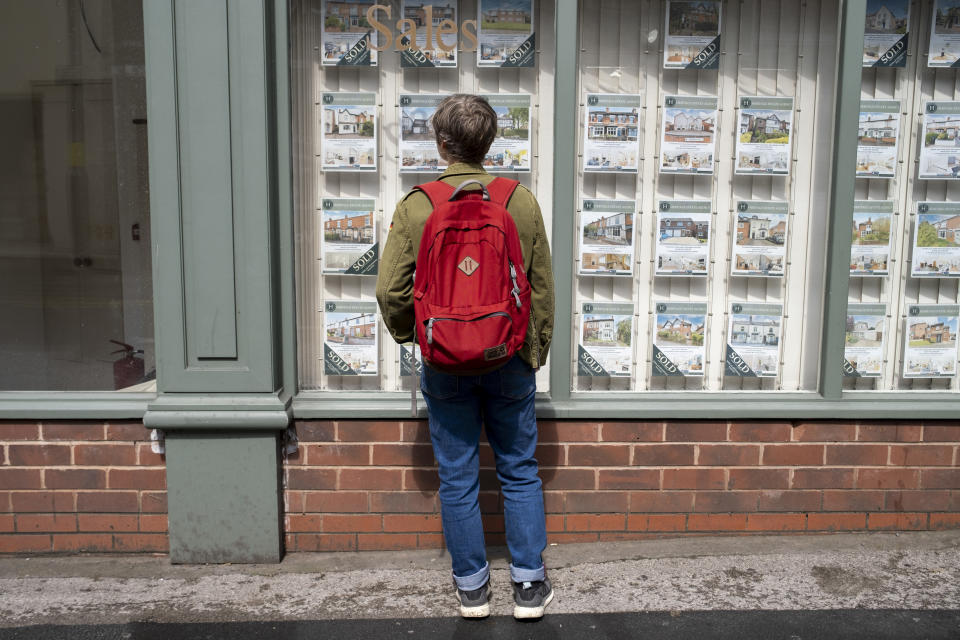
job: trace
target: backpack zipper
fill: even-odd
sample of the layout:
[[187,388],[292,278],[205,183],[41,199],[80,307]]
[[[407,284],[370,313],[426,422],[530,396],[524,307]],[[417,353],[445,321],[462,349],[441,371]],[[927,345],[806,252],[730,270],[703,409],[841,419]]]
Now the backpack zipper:
[[433,326],[436,321],[448,321],[471,322],[488,318],[502,316],[510,319],[511,317],[507,312],[501,311],[497,311],[478,317],[467,320],[458,318],[429,318],[427,322],[426,333],[427,344],[433,344]]

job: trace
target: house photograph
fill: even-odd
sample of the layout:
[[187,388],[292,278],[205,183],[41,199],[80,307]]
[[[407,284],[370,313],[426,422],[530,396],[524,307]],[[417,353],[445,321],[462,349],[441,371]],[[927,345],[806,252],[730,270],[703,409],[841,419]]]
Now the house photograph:
[[628,246],[633,243],[633,213],[597,213],[583,212],[582,237],[583,244],[588,245],[607,244],[605,245]]
[[632,317],[624,316],[608,314],[599,315],[591,314],[585,314],[582,326],[582,345],[587,346],[629,347],[631,343]]
[[885,254],[878,254],[858,252],[852,252],[851,258],[850,269],[851,273],[867,273],[876,272],[879,274],[888,272],[888,256]]
[[924,145],[927,147],[933,146],[938,147],[947,147],[960,146],[960,142],[957,138],[960,131],[960,115],[955,114],[947,115],[935,115],[925,114],[925,130]]
[[668,36],[716,37],[719,33],[720,17],[720,3],[712,1],[673,1],[669,2]]
[[705,274],[707,271],[707,260],[706,255],[672,254],[662,255],[657,257],[657,273],[664,275]]
[[529,107],[512,107],[494,106],[493,108],[497,116],[497,138],[527,140],[529,136],[529,126],[530,122]]
[[736,244],[740,246],[780,246],[784,244],[786,227],[785,216],[781,214],[738,214],[736,229]]
[[401,109],[401,138],[405,141],[428,141],[432,142],[435,140],[434,131],[431,122],[431,118],[436,108],[429,109],[427,108],[419,108],[417,109]]
[[374,217],[373,212],[345,211],[329,211],[324,213],[324,241],[336,243],[357,243],[372,244],[374,240]]
[[346,345],[375,345],[376,315],[372,313],[349,313],[327,312],[325,324],[327,342]]
[[603,108],[593,108],[588,110],[588,126],[587,135],[590,140],[630,141],[634,142],[638,140],[639,124],[638,108],[610,107]]
[[709,235],[709,219],[695,219],[691,217],[683,217],[661,216],[659,223],[659,243],[664,244],[695,244],[707,242]]
[[779,336],[781,317],[772,315],[734,314],[730,339],[731,345],[758,346],[777,346],[779,342]]
[[657,344],[666,343],[687,346],[702,346],[704,339],[704,315],[672,314],[657,314]]
[[848,315],[846,319],[846,333],[845,341],[847,346],[868,347],[877,347],[882,346],[883,340],[883,317],[868,315]]
[[336,106],[325,106],[323,110],[324,124],[323,122],[324,136],[329,139],[342,138],[373,137],[375,133],[375,107],[350,106],[346,107]]
[[366,17],[368,9],[374,5],[374,0],[353,0],[349,1],[337,0],[327,0],[324,4],[324,31],[330,33],[364,33],[370,31],[372,28]]
[[782,275],[784,271],[784,257],[777,255],[753,254],[741,254],[737,253],[734,257],[735,272],[748,272],[754,274],[759,273],[773,275]]
[[858,145],[865,146],[892,146],[896,145],[899,126],[899,118],[898,114],[865,112],[861,112],[859,120],[858,137]]
[[504,33],[509,34],[528,33],[532,31],[532,0],[482,0],[480,4],[481,29],[488,34]]
[[909,7],[909,0],[867,0],[867,5],[865,25],[865,34],[901,34],[906,33],[908,21]]
[[909,347],[914,348],[939,348],[955,347],[957,334],[958,322],[958,317],[943,316],[936,317],[908,318],[908,329]]
[[664,142],[679,142],[712,143],[716,124],[716,116],[714,110],[707,110],[680,108],[667,108],[665,111]]
[[934,30],[936,34],[960,34],[960,0],[938,0],[936,3],[936,10],[934,22]]
[[596,253],[586,252],[581,255],[581,270],[588,271],[630,272],[630,254]]
[[790,131],[791,111],[787,110],[765,111],[749,110],[745,109],[741,111],[739,130],[741,143],[788,144],[790,139]]
[[891,218],[890,214],[878,213],[855,213],[853,217],[852,230],[852,245],[888,245],[890,240],[890,232]]
[[918,214],[918,220],[916,242],[917,247],[960,247],[960,214],[953,215],[947,214]]

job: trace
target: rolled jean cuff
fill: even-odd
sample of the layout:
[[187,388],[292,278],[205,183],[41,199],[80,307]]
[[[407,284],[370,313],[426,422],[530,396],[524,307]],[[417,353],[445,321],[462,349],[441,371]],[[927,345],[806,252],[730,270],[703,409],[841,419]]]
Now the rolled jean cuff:
[[528,569],[518,568],[511,564],[510,567],[511,580],[517,583],[543,581],[546,575],[545,568],[542,564],[538,569]]
[[454,575],[453,577],[458,588],[464,591],[470,591],[478,589],[486,583],[489,577],[489,563],[486,563],[481,569],[472,575],[461,577]]

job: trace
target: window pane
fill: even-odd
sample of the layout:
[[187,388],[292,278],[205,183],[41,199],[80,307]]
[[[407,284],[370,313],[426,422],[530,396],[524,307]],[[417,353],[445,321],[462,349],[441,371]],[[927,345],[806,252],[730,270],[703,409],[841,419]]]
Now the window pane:
[[0,5],[0,136],[5,150],[0,156],[0,363],[0,390],[106,390],[150,387],[154,378],[153,323],[147,163],[147,142],[142,9],[140,2],[25,0],[4,0]]

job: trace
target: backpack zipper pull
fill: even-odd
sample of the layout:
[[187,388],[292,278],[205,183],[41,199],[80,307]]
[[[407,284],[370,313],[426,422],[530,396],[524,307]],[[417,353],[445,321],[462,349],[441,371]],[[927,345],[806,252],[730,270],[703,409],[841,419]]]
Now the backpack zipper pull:
[[519,289],[517,281],[517,275],[516,270],[514,265],[511,260],[509,263],[510,269],[511,279],[513,286],[513,288],[511,292],[515,299],[518,310],[522,308],[521,301],[519,295]]
[[430,318],[427,323],[426,332],[426,337],[428,345],[432,343],[433,326],[436,318]]

